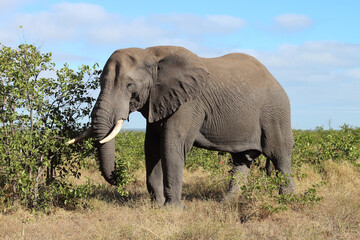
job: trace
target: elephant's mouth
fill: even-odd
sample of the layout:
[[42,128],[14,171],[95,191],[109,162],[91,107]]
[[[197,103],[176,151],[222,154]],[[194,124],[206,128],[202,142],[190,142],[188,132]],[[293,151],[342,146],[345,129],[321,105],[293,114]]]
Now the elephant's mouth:
[[[108,135],[103,139],[98,142],[101,144],[103,144],[112,140],[121,130],[124,121],[125,120],[121,119],[117,121],[113,129],[110,133],[109,135]],[[93,131],[92,127],[90,127],[78,136],[75,138],[67,142],[67,144],[73,144],[81,141],[85,139],[89,138],[93,135]]]

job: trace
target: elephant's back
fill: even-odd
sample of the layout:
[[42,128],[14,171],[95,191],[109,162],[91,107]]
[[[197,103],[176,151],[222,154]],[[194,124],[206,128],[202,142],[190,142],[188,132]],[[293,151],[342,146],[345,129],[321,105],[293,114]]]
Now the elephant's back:
[[225,84],[232,87],[241,87],[243,92],[245,90],[250,91],[257,91],[261,88],[265,87],[274,89],[281,88],[280,84],[278,82],[262,63],[261,63],[255,58],[249,55],[241,53],[232,53],[216,58],[203,58],[204,63],[206,64],[210,73],[210,81],[214,81],[219,84]]
[[226,96],[233,96],[232,98],[242,99],[242,101],[248,102],[250,108],[254,108],[256,109],[268,104],[278,104],[279,100],[283,102],[281,104],[289,105],[289,102],[287,94],[279,83],[267,69],[266,67],[255,58],[246,54],[240,53],[232,53],[216,58],[203,58],[204,62],[207,67],[210,74],[208,89],[210,91],[214,90]]

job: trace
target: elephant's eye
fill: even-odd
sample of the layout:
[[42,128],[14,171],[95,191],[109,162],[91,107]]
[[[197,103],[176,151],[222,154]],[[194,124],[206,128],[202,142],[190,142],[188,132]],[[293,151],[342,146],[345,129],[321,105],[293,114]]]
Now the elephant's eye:
[[128,83],[127,86],[128,89],[132,88],[134,85],[134,83]]

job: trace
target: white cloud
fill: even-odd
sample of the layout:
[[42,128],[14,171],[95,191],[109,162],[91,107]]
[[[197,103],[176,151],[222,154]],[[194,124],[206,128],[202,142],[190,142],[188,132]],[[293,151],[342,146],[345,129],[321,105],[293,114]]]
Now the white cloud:
[[307,16],[306,15],[294,14],[284,14],[282,15],[277,16],[272,20],[274,20],[274,24],[273,24],[272,28],[276,30],[287,31],[291,32],[298,31],[311,27],[313,25],[313,21]]
[[245,21],[236,17],[224,15],[217,15],[201,16],[190,14],[174,14],[154,15],[132,18],[126,18],[121,15],[109,13],[106,9],[99,5],[86,3],[72,3],[64,2],[58,4],[52,5],[50,9],[46,11],[26,14],[17,14],[12,20],[7,22],[6,30],[3,32],[12,32],[12,38],[11,35],[0,34],[0,41],[16,39],[13,29],[17,29],[18,26],[23,26],[24,32],[28,34],[30,38],[38,42],[59,42],[80,40],[89,44],[95,45],[102,44],[115,44],[128,43],[150,45],[155,42],[170,40],[170,42],[180,39],[185,39],[201,38],[209,34],[219,35],[230,34],[239,30],[245,26]]
[[76,30],[74,27],[63,24],[58,24],[64,20],[56,16],[51,13],[47,12],[43,12],[36,15],[29,14],[25,14],[18,16],[15,22],[17,26],[23,26],[24,31],[30,35],[30,37],[34,38],[38,41],[47,40],[53,40],[60,41],[69,40],[76,34]]
[[195,36],[207,34],[228,34],[239,30],[246,25],[245,21],[240,18],[235,17],[226,15],[209,15],[205,17],[191,14],[168,14],[166,15],[158,15],[149,17],[149,20],[156,25],[160,25],[165,28],[169,32],[174,34],[185,35],[190,35]]
[[360,44],[350,44],[332,41],[321,41],[317,42],[308,42],[298,45],[288,45],[288,44],[280,46],[276,51],[245,51],[257,57],[268,66],[279,74],[287,75],[291,72],[297,73],[295,76],[298,81],[314,81],[315,77],[323,74],[324,73],[343,74],[343,70],[352,69],[358,67],[358,63],[360,62]]
[[31,0],[0,0],[0,12],[10,9],[22,4],[29,2],[31,2]]
[[231,32],[236,31],[240,29],[246,25],[246,23],[243,19],[236,17],[225,15],[211,15],[206,17],[210,24],[214,24],[214,26],[218,29],[216,30],[222,32],[220,31]]
[[117,45],[126,43],[128,44],[130,43],[134,45],[145,44],[147,42],[151,42],[166,35],[165,31],[159,27],[155,25],[150,23],[147,18],[143,17],[139,17],[135,19],[125,19],[120,16],[113,16],[109,21],[105,21],[100,23],[98,27],[94,28],[88,29],[86,33],[88,39],[91,39],[91,43],[96,44],[117,44]]
[[111,19],[111,14],[106,11],[105,8],[99,5],[87,3],[73,3],[63,2],[53,5],[52,9],[52,13],[58,18],[66,22],[63,23],[70,24],[80,25],[85,24],[93,24],[99,21],[102,22]]
[[[45,41],[71,41],[85,36],[88,31],[95,27],[99,27],[98,23],[105,22],[110,20],[110,14],[107,13],[103,7],[94,4],[82,3],[67,3],[54,4],[50,10],[51,11],[39,12],[32,14],[19,14],[15,16],[14,22],[16,26],[23,26],[25,33],[29,33],[31,38],[33,38],[40,42]],[[9,28],[14,27],[12,23]]]
[[354,68],[348,69],[343,73],[347,76],[351,78],[360,80],[360,67],[356,67]]

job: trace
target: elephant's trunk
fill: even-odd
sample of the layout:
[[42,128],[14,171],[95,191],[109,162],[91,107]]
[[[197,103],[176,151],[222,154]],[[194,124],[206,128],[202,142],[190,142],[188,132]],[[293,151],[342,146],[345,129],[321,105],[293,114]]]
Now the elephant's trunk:
[[[106,143],[103,143],[97,142],[97,146],[100,164],[100,169],[102,174],[106,181],[113,185],[117,184],[116,183],[116,178],[114,173],[115,167],[115,139],[112,137],[111,139],[106,141]],[[89,137],[93,134],[92,128],[89,128],[84,132],[77,137],[67,142],[67,144],[73,144],[78,142]]]
[[113,185],[117,184],[116,183],[115,168],[115,139],[113,139],[104,144],[97,143],[98,154],[100,163],[100,169],[103,176],[107,182]]
[[71,140],[66,143],[68,144],[73,144],[81,141],[90,137],[92,137],[90,136],[94,133],[93,132],[92,128],[89,128],[86,130],[78,136],[76,138],[72,139]]
[[[117,184],[116,183],[116,178],[114,173],[115,167],[115,138],[105,143],[96,142],[96,146],[98,151],[98,156],[100,164],[100,169],[102,174],[106,181],[113,185]],[[98,118],[94,118],[92,122],[92,127],[94,132],[94,136],[99,140],[101,140],[111,132],[111,127],[100,122],[104,122],[105,121]]]
[[109,135],[99,142],[97,147],[99,156],[100,164],[100,169],[105,180],[111,184],[114,185],[116,184],[115,165],[115,136],[116,136],[118,132],[120,132],[123,121],[124,120],[119,120],[112,131]]
[[92,115],[92,122],[93,136],[98,140],[96,145],[98,152],[98,156],[100,164],[100,169],[102,174],[106,181],[113,185],[117,184],[116,183],[116,179],[114,171],[115,169],[115,138],[105,143],[100,143],[99,141],[103,140],[111,131],[114,126],[113,115],[111,110],[113,109],[111,103],[107,99],[100,95],[98,100],[93,110]]
[[114,101],[114,95],[107,93],[101,93],[98,98],[91,115],[92,121],[93,136],[98,140],[97,143],[98,154],[100,162],[100,169],[103,175],[107,182],[111,184],[116,184],[116,177],[114,173],[115,167],[115,142],[114,138],[116,134],[120,131],[123,120],[128,118],[129,112],[129,101],[125,99],[126,100],[121,101],[122,98],[120,96],[120,100]]

